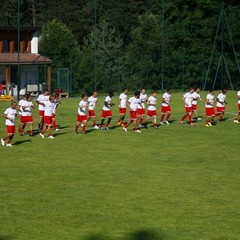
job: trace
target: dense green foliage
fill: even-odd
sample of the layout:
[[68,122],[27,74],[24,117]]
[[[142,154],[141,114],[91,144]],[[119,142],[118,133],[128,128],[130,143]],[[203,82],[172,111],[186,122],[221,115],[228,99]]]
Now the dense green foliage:
[[[190,85],[204,86],[207,74],[206,88],[211,87],[216,75],[216,89],[225,86],[229,87],[231,80],[235,89],[240,86],[240,76],[231,42],[231,36],[237,53],[240,51],[240,40],[239,26],[240,6],[238,1],[230,0],[224,4],[227,19],[223,18],[223,27],[220,25],[215,48],[213,52],[212,64],[207,72],[222,6],[221,2],[217,0],[189,0],[185,1],[177,0],[168,1],[160,0],[124,0],[120,1],[110,0],[97,0],[93,1],[77,0],[34,0],[30,1],[22,0],[20,4],[20,12],[21,26],[45,26],[42,30],[43,35],[50,31],[59,41],[50,47],[40,49],[41,53],[53,59],[56,66],[72,67],[75,90],[90,88],[96,88],[100,90],[108,90],[110,86],[116,90],[126,85],[133,89],[143,86],[150,88],[165,88],[169,86],[173,88],[184,88]],[[0,4],[0,26],[17,26],[17,20],[17,0],[3,0]],[[71,42],[77,42],[78,50],[73,54],[65,54],[63,44],[68,45],[69,41],[62,35],[63,39],[59,39],[59,34],[49,28],[54,28],[52,19],[62,23],[73,33]],[[222,36],[224,47],[223,51],[228,68],[223,64],[217,76],[216,74],[222,47]],[[46,41],[43,45],[51,44]],[[228,71],[231,78],[230,82]]]
[[[142,134],[136,134],[130,125],[127,134],[121,127],[117,127],[118,111],[117,106],[113,107],[113,120],[110,125],[110,131],[93,130],[92,123],[89,122],[86,135],[73,133],[79,99],[63,99],[57,114],[57,121],[62,131],[54,133],[55,139],[43,139],[38,135],[34,137],[16,135],[13,140],[13,148],[0,146],[1,155],[0,162],[0,240],[117,240],[240,240],[239,203],[240,196],[239,185],[240,178],[239,143],[239,125],[232,122],[237,109],[236,92],[228,92],[225,120],[210,128],[204,127],[204,104],[199,103],[198,108],[202,121],[197,122],[195,128],[185,124],[180,126],[179,121],[184,112],[184,107],[181,97],[182,93],[174,93],[171,105],[173,112],[170,125],[164,125],[157,129],[150,127],[142,130]],[[104,96],[99,96],[99,104],[96,108],[97,122],[99,123]],[[0,136],[5,135],[4,119],[0,118]],[[1,101],[0,108],[1,113],[10,105]],[[36,130],[37,127],[38,113],[37,109],[33,109]],[[161,95],[159,93],[157,110],[159,119]],[[202,99],[206,96],[206,92],[201,92]],[[112,102],[119,102],[116,95]],[[127,112],[126,120],[130,117]],[[25,131],[30,128],[27,124]]]

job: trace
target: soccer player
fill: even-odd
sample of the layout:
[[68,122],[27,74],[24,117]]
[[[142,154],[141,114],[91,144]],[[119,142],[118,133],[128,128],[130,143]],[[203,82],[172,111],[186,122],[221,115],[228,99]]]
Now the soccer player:
[[197,104],[198,98],[201,102],[205,103],[204,102],[201,97],[200,94],[200,88],[196,87],[195,86],[194,91],[192,94],[193,98],[192,105],[192,110],[196,117],[197,122],[198,121],[202,120],[201,119],[198,114],[197,108]]
[[44,104],[44,125],[42,131],[41,130],[40,135],[43,139],[44,138],[44,134],[47,130],[49,140],[50,139],[54,139],[54,138],[51,133],[51,129],[53,117],[53,115],[55,104],[54,105],[55,98],[54,96],[50,96],[48,102],[47,100]]
[[226,97],[227,90],[225,87],[223,90],[222,88],[222,93],[220,93],[217,97],[217,111],[216,116],[220,116],[219,117],[218,121],[220,122],[222,120],[225,113],[225,104],[227,104]]
[[93,91],[92,96],[91,95],[88,99],[88,105],[89,115],[87,120],[88,122],[91,118],[93,122],[94,129],[99,129],[99,128],[96,123],[96,119],[95,108],[98,103],[97,96],[97,91]]
[[215,111],[213,105],[215,103],[214,96],[214,91],[212,88],[209,92],[209,93],[206,97],[205,109],[206,111],[206,119],[205,126],[207,127],[212,126],[212,122],[215,116]]
[[192,89],[194,88],[189,88],[189,91],[182,96],[182,99],[185,105],[185,109],[186,113],[183,116],[180,121],[180,124],[183,124],[185,119],[188,117],[190,125],[190,126],[194,126],[193,122],[192,121],[192,104],[193,98],[192,94],[194,90]]
[[105,130],[109,130],[109,126],[112,119],[112,114],[111,107],[115,105],[116,104],[112,103],[112,98],[114,95],[112,91],[110,91],[108,96],[105,98],[104,105],[102,109],[101,121],[100,126],[100,130],[103,130],[103,127],[105,119],[108,118],[108,120],[105,126]]
[[119,97],[119,110],[120,118],[118,120],[118,126],[124,125],[124,120],[126,112],[127,100],[127,96],[128,90],[127,88],[123,88],[123,90]]
[[59,99],[59,92],[58,94],[57,92],[53,94],[55,100],[54,101],[54,108],[53,113],[52,124],[56,132],[61,131],[59,130],[61,129],[57,128],[56,117],[57,108],[58,108],[60,102]]
[[40,131],[42,130],[44,123],[44,114],[45,106],[45,102],[48,102],[49,100],[49,91],[48,89],[44,89],[43,93],[39,95],[36,101],[36,102],[39,106],[39,120],[38,127]]
[[[6,120],[5,119],[5,123],[7,130],[7,135],[1,139],[1,143],[3,146],[12,147],[12,145],[11,143],[15,133],[15,118],[17,115],[16,106],[17,108],[17,104],[14,100],[12,103],[11,101],[11,106],[5,110],[3,116]],[[7,144],[4,142],[7,140],[8,138],[8,140]]]
[[163,120],[166,114],[166,119],[165,123],[168,124],[170,123],[168,121],[171,115],[171,109],[170,105],[171,99],[171,93],[172,91],[169,87],[163,95],[162,100],[161,116],[160,121],[161,126],[163,124],[164,124]]
[[156,108],[157,98],[156,100],[157,92],[155,91],[153,91],[151,96],[149,97],[147,102],[148,106],[147,118],[145,124],[146,128],[147,126],[147,125],[151,117],[153,117],[154,121],[154,128],[156,129],[158,128],[157,123],[157,115]]
[[239,90],[237,94],[238,100],[238,113],[234,119],[234,123],[239,123],[238,118],[239,120],[240,112],[240,92]]
[[86,110],[88,107],[88,101],[87,103],[88,97],[86,93],[83,93],[81,97],[82,97],[82,99],[79,104],[78,109],[78,114],[75,128],[75,132],[76,134],[78,133],[78,129],[80,125],[81,123],[82,125],[82,134],[86,134],[85,129],[86,131],[87,123],[87,119]]
[[31,111],[31,108],[35,108],[37,106],[32,104],[30,93],[25,95],[25,99],[21,104],[21,114],[19,130],[19,135],[23,136],[24,135],[23,130],[26,123],[29,123],[30,125],[29,135],[32,136],[33,136],[33,123],[34,123]]
[[142,102],[140,98],[140,91],[136,91],[135,94],[135,96],[130,98],[127,102],[128,108],[129,106],[130,118],[127,123],[123,128],[124,131],[127,132],[127,129],[129,125],[133,122],[134,124],[134,131],[137,133],[141,133],[137,126],[138,125],[137,122],[138,117],[137,116],[137,112],[138,106],[143,107],[142,104]]
[[[23,99],[20,100],[18,104],[18,114],[20,118],[20,123],[23,121],[21,121],[22,117],[22,110],[23,112],[22,106],[23,106],[25,101],[27,100],[26,95],[26,93],[23,98]],[[24,131],[20,132],[21,128],[24,130],[26,124],[22,125],[20,124],[18,130],[19,135],[22,136],[25,134],[22,132]]]
[[144,120],[145,112],[145,101],[146,103],[148,99],[147,96],[146,91],[143,87],[140,92],[140,96],[139,98],[141,101],[141,106],[140,103],[137,110],[139,121],[139,127],[143,126],[141,125]]

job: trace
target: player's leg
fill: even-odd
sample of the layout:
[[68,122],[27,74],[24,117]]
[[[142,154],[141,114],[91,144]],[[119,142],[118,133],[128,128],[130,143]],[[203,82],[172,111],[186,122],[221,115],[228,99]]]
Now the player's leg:
[[171,111],[167,111],[166,114],[167,114],[166,119],[165,123],[166,122],[168,124],[170,123],[168,122],[171,115]]
[[82,126],[82,133],[85,134],[85,132],[87,125],[87,119],[86,119],[82,121],[83,125]]
[[153,118],[154,124],[154,128],[158,128],[157,125],[157,115],[154,115]]

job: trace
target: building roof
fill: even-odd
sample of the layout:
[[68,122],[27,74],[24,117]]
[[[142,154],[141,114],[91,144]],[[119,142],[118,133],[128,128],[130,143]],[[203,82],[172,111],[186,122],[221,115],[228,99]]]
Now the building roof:
[[38,54],[22,53],[19,54],[19,62],[18,59],[18,53],[0,53],[0,65],[17,65],[18,63],[22,65],[33,65],[38,64],[36,65],[51,64],[52,62],[52,60]]

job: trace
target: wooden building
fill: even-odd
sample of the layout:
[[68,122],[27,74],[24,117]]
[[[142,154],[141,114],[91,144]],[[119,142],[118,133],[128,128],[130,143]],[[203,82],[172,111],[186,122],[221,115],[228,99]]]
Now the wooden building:
[[[14,27],[0,27],[0,82],[4,82],[6,86],[6,90],[7,94],[15,95],[17,90],[21,96],[26,92],[38,92],[42,91],[43,85],[51,90],[51,67],[52,61],[44,56],[39,55],[38,50],[39,30],[41,29],[34,27],[31,28],[23,27],[20,28],[20,34],[18,39],[18,28]],[[43,69],[40,74],[39,68]],[[19,68],[19,77],[17,77],[18,70]],[[18,41],[19,43],[19,54],[18,51]],[[17,78],[19,80],[17,83]]]

